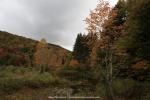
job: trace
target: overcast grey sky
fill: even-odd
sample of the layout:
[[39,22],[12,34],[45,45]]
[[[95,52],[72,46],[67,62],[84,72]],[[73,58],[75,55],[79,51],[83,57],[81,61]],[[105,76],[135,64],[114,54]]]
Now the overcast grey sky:
[[[81,33],[80,32],[84,33],[85,31],[85,24],[83,20],[88,16],[90,10],[95,9],[97,2],[98,4],[98,0],[0,0],[0,30],[9,32],[17,34],[23,36],[39,40],[42,38],[44,38],[50,43],[56,44],[61,46],[70,50],[72,50],[73,46],[77,33]],[[109,0],[111,5],[115,5],[116,1],[118,0]]]

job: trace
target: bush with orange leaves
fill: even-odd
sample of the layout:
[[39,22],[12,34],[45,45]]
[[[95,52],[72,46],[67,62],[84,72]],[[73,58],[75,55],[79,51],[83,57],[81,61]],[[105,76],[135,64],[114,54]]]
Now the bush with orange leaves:
[[134,69],[146,69],[147,67],[147,62],[143,60],[141,61],[139,61],[135,64],[133,66]]
[[72,59],[69,64],[70,67],[75,67],[79,66],[79,62],[77,61],[78,60]]

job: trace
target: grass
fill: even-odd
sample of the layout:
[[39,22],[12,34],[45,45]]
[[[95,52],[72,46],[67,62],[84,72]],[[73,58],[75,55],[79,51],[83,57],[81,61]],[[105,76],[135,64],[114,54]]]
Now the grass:
[[[150,100],[150,82],[146,81],[142,81],[142,82],[127,78],[117,78],[113,80],[112,86],[113,90],[113,94],[115,98],[115,100]],[[97,85],[97,94],[104,98],[108,96],[109,96],[109,89],[108,85],[105,85],[107,84],[101,82],[101,83]]]
[[[70,84],[78,84],[79,81],[77,81],[72,82],[73,81],[68,80],[64,77],[57,75],[59,72],[58,70],[58,73],[55,73],[55,71],[51,72],[47,72],[41,73],[38,71],[32,68],[28,67],[24,67],[6,66],[8,67],[5,66],[1,67],[0,68],[0,95],[2,100],[46,100],[49,95],[50,97],[50,94],[54,94],[52,90],[56,87],[59,89],[69,88]],[[83,90],[81,89],[81,90],[75,93],[74,95],[80,96],[80,95],[84,96],[88,94],[88,91],[83,89]],[[81,86],[81,88],[84,88],[84,87]],[[90,94],[92,94],[91,92]],[[80,83],[79,84],[80,86]]]
[[[92,76],[89,73],[90,77],[87,78],[87,76],[82,76],[82,72],[81,71],[74,73],[74,71],[67,70],[63,70],[64,74],[60,71],[54,72],[56,71],[51,72],[47,72],[41,73],[38,71],[32,68],[28,67],[24,67],[4,66],[5,67],[0,67],[0,95],[2,100],[47,100],[47,97],[53,94],[54,94],[54,89],[56,86],[58,91],[60,89],[69,88],[74,89],[74,94],[73,92],[72,96],[99,96],[103,98],[107,97],[108,95],[108,87],[105,83],[101,82],[97,83],[97,85],[93,85],[90,81]],[[117,100],[150,100],[150,82],[141,82],[133,80],[134,79],[115,78],[113,81],[112,86],[114,95],[116,99]],[[72,76],[77,81],[73,80],[68,80],[68,77],[64,77],[67,75]],[[88,73],[85,74],[88,75]],[[82,77],[81,79],[79,78]]]
[[37,71],[31,68],[21,67],[8,66],[6,67],[1,67],[0,70],[0,92],[10,93],[16,91],[25,87],[30,88],[35,88],[52,87],[61,84],[60,80],[59,78],[55,76],[50,73],[46,72],[44,73],[40,73]]
[[14,92],[10,94],[5,94],[1,95],[1,100],[48,100],[48,96],[50,95],[51,88],[41,88],[35,89],[26,88],[22,89],[17,91],[19,92]]

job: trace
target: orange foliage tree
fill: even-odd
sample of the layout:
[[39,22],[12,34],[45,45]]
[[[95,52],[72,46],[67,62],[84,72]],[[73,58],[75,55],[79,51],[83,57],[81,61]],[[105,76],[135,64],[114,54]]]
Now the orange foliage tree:
[[[116,15],[116,11],[114,9],[113,11],[108,2],[109,1],[100,0],[99,3],[95,9],[91,11],[89,16],[86,19],[87,28],[86,28],[88,32],[88,36],[91,37],[91,40],[89,40],[89,43],[88,43],[91,48],[91,59],[92,63],[95,62],[96,62],[96,51],[103,46],[107,46],[105,45],[106,43],[107,41],[103,39],[106,39],[106,36],[102,36],[106,27],[110,26],[113,23],[111,23],[113,19],[114,19]],[[102,45],[103,43],[104,45]]]
[[117,16],[116,11],[116,10],[111,8],[108,2],[109,1],[100,0],[100,1],[96,8],[92,11],[91,11],[90,15],[86,18],[87,28],[89,34],[93,34],[90,36],[97,36],[97,41],[93,40],[94,41],[89,41],[91,42],[96,41],[95,42],[94,45],[89,45],[92,46],[92,50],[91,55],[92,62],[97,60],[97,52],[101,52],[101,54],[99,54],[104,56],[99,57],[102,59],[100,59],[101,61],[99,62],[103,62],[102,67],[105,67],[106,73],[104,76],[105,76],[107,83],[107,84],[109,87],[110,94],[111,100],[115,99],[114,98],[112,88],[112,69],[113,71],[112,62],[112,57],[113,55],[111,47],[113,42],[114,41],[112,37],[114,36],[113,31],[111,27],[112,27],[113,23],[112,23],[115,17]]
[[111,8],[108,2],[103,0],[100,0],[98,5],[97,6],[94,10],[90,11],[90,15],[85,19],[87,20],[85,20],[87,24],[87,28],[85,29],[87,29],[89,34],[96,34],[99,33],[97,34],[101,33],[102,29],[103,31],[103,26],[106,20],[108,20],[108,17],[110,13],[111,9]]

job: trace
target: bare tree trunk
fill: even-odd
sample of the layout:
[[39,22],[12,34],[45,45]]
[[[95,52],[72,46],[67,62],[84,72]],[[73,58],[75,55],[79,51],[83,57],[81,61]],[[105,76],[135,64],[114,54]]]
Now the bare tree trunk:
[[111,98],[109,99],[114,100],[114,97],[112,85],[113,78],[112,80],[113,76],[112,78],[113,71],[112,58],[112,52],[110,50],[110,54],[108,55],[110,55],[109,60],[109,86],[110,96]]
[[109,51],[106,53],[107,61],[106,60],[107,64],[106,62],[107,74],[106,72],[107,76],[107,83],[109,91],[109,100],[115,100],[114,97],[112,85],[113,78],[112,80],[113,71],[112,58],[112,51],[107,50]]

